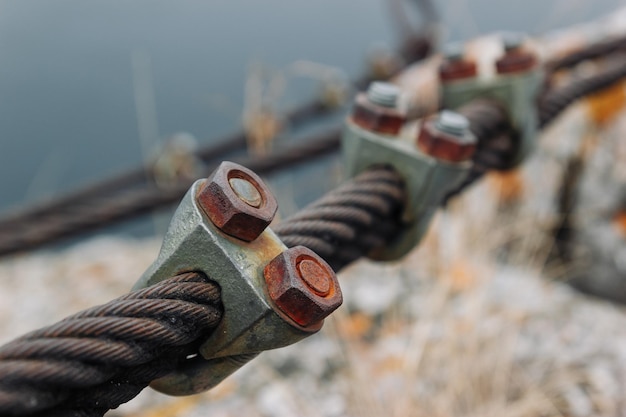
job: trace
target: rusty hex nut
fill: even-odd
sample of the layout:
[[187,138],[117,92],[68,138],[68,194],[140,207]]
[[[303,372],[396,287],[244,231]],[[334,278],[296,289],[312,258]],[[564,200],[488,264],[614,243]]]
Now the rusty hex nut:
[[512,33],[505,33],[502,38],[504,50],[504,55],[497,60],[495,64],[497,74],[509,74],[523,72],[531,70],[537,66],[538,59],[535,53],[529,50],[524,47],[524,38],[523,34],[511,32]]
[[277,202],[271,191],[255,173],[248,169],[232,162],[225,161],[221,163],[206,181],[196,198],[198,204],[216,227],[226,234],[248,242],[255,240],[266,228],[273,219],[278,207]]
[[477,142],[476,138],[469,129],[469,121],[463,116],[454,112],[444,110],[437,116],[426,119],[423,123],[418,134],[417,143],[419,149],[426,154],[447,162],[457,163],[469,160],[473,155],[475,151]]
[[446,45],[443,54],[443,59],[439,69],[439,79],[443,82],[462,80],[476,77],[478,72],[476,61],[465,57],[465,49],[461,43],[451,43]]
[[355,98],[351,118],[353,122],[362,128],[369,131],[386,135],[395,136],[399,133],[407,118],[405,110],[399,108],[397,102],[400,89],[388,83],[375,82],[370,85],[367,93],[359,93]]
[[498,74],[509,74],[523,72],[531,70],[536,67],[538,61],[536,56],[533,52],[525,50],[520,47],[516,49],[508,51],[500,58],[496,62],[496,70]]
[[288,317],[299,325],[305,327],[313,326],[319,323],[342,304],[342,294],[335,273],[327,263],[311,250],[302,246],[297,246],[286,250],[271,261],[263,270],[269,296],[276,306]]

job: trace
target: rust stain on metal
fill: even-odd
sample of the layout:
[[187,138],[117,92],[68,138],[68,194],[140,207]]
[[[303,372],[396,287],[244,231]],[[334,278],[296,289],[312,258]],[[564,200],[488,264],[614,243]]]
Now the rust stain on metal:
[[308,248],[298,246],[286,250],[271,261],[264,269],[264,274],[270,298],[283,313],[300,326],[307,327],[314,326],[319,323],[342,304],[342,294],[335,274],[328,264]]
[[500,172],[496,171],[492,172],[488,177],[489,183],[498,195],[501,202],[508,204],[518,203],[524,196],[526,190],[526,186],[524,178],[520,170],[516,169],[514,170]]
[[297,270],[303,280],[317,295],[326,296],[329,294],[331,285],[331,278],[326,270],[318,264],[316,260],[306,257],[297,261]]
[[277,201],[269,189],[255,173],[240,165],[230,162],[223,162],[207,180],[197,196],[197,201],[199,205],[215,226],[228,235],[250,242],[256,239],[272,221],[277,210]]
[[586,99],[587,106],[591,119],[595,124],[600,126],[605,125],[615,119],[623,110],[626,105],[626,82],[620,82],[611,87],[593,94]]
[[618,211],[613,217],[613,224],[620,234],[624,237],[626,237],[626,211]]
[[252,207],[259,208],[263,201],[261,194],[253,184],[245,179],[241,178],[234,177],[229,179],[229,184],[232,189],[240,199]]
[[444,82],[453,81],[475,77],[477,74],[477,66],[475,62],[463,59],[461,60],[445,60],[439,68],[439,74],[440,80]]

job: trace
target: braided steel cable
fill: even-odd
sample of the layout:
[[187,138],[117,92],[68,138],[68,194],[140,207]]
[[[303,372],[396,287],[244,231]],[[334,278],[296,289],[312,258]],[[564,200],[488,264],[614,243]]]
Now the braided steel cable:
[[[390,167],[377,167],[369,169],[298,213],[276,226],[274,230],[287,246],[303,245],[308,247],[320,255],[337,271],[357,259],[385,246],[396,236],[403,226],[400,218],[406,199],[406,192],[402,177]],[[470,129],[476,136],[479,142],[473,160],[474,164],[466,180],[456,189],[448,195],[447,199],[461,192],[489,170],[508,168],[514,156],[516,143],[504,108],[495,101],[479,99],[462,106],[458,111],[470,120]]]
[[[70,317],[59,323],[29,334],[0,348],[0,415],[63,416],[101,416],[107,411],[132,398],[152,380],[167,374],[177,367],[187,354],[194,352],[200,337],[206,337],[220,320],[219,288],[202,275],[191,273],[179,276]],[[406,197],[402,178],[390,168],[379,167],[368,170],[278,226],[274,229],[288,246],[305,245],[316,251],[338,270],[354,260],[382,246],[396,235],[401,226],[400,215]],[[472,130],[482,141],[475,161],[478,166],[504,167],[510,155],[511,139],[502,110],[492,102],[476,102],[460,110],[470,121]],[[258,164],[257,171],[276,169],[279,163],[297,163],[292,155],[283,154]],[[328,135],[328,143],[337,146],[338,131]],[[178,199],[173,192],[163,198]],[[320,147],[318,152],[325,153],[327,148]],[[106,219],[104,212],[100,220]]]
[[622,81],[626,78],[626,54],[617,54],[605,63],[606,67],[600,73],[580,79],[574,81],[568,85],[547,91],[540,99],[539,104],[539,127],[542,129],[552,122],[567,108],[576,101],[588,95],[599,92],[616,84]]
[[561,70],[571,68],[584,61],[601,58],[619,52],[626,51],[626,36],[616,38],[607,40],[593,44],[583,49],[571,53],[563,57],[549,61],[545,65],[546,70],[549,74]]
[[[37,204],[33,207],[7,214],[0,219],[0,256],[37,248],[47,243],[77,235],[152,211],[174,203],[182,197],[191,183],[191,179],[183,178],[168,188],[160,188],[146,178],[151,167],[141,167],[85,187],[60,198]],[[304,139],[305,143],[259,159],[231,158],[261,173],[282,169],[329,152],[338,148],[340,127],[335,127],[318,135]],[[238,132],[215,144],[197,151],[195,156],[207,164],[204,174],[212,171],[218,159],[244,148],[247,142],[246,132]],[[288,112],[284,119],[289,124],[298,125],[330,111],[330,107],[319,100],[314,100]],[[392,77],[408,65],[426,57],[432,49],[432,39],[418,36],[407,41],[412,47],[402,53],[406,60],[405,64],[395,69],[387,76]],[[374,77],[369,74],[358,79],[354,84],[357,89],[365,88]]]
[[[124,190],[114,197],[106,197],[73,203],[53,211],[27,217],[21,221],[15,218],[5,222],[0,221],[0,256],[34,248],[59,239],[73,236],[142,214],[177,202],[190,186],[191,180],[184,180],[167,188],[159,188],[153,185],[145,188]],[[464,183],[450,195],[456,194],[476,181],[488,171],[507,169],[515,150],[515,139],[505,125],[504,111],[496,105],[485,100],[481,104],[471,103],[459,111],[470,119],[471,129],[479,139],[478,149],[473,159],[475,165]],[[608,68],[599,74],[574,82],[569,86],[547,92],[539,102],[540,127],[544,127],[577,99],[604,89],[626,77],[626,68],[623,55],[612,61]],[[235,159],[235,161],[256,171],[262,175],[338,150],[340,127],[335,127],[317,137],[308,138],[299,144],[260,159]],[[204,171],[205,175],[215,167],[211,166]]]
[[[99,416],[134,397],[153,380],[168,374],[181,365],[187,355],[195,353],[198,345],[218,324],[222,312],[219,287],[200,273],[188,273],[171,278],[151,287],[128,294],[102,306],[92,308],[69,317],[58,323],[28,334],[0,347],[0,416]],[[338,270],[355,259],[384,244],[387,238],[395,234],[399,225],[394,219],[398,218],[404,199],[403,181],[392,169],[382,167],[372,169],[350,181],[279,226],[276,230],[290,247],[303,243],[317,251]]]
[[[81,203],[77,203],[26,221],[17,221],[0,228],[0,256],[36,248],[51,242],[78,235],[87,231],[99,229],[112,223],[122,221],[178,202],[187,191],[192,182],[188,180],[179,182],[167,188],[161,188],[154,186],[143,188],[126,190],[115,197],[106,197]],[[251,169],[260,174],[266,174],[326,155],[338,149],[340,141],[340,128],[332,128],[322,133],[264,157],[235,158],[234,161]],[[206,167],[202,175],[207,176],[216,166]]]
[[[96,206],[106,198],[116,199],[142,188],[154,188],[153,167],[150,163],[115,175],[80,188],[65,195],[46,201],[36,203],[32,206],[5,213],[0,220],[0,230],[4,230],[17,223],[38,222],[40,217],[54,217],[59,212],[63,212],[73,205]],[[206,164],[213,166],[218,162],[235,153],[243,151],[249,142],[248,134],[244,129],[219,139],[213,140],[211,144],[196,150],[191,156]],[[399,52],[404,62],[384,76],[391,78],[411,64],[427,57],[433,51],[434,37],[432,33],[410,33],[405,37]],[[278,117],[283,124],[296,127],[335,111],[335,107],[322,98],[315,98],[289,110]],[[369,71],[352,82],[356,90],[365,89],[369,83],[377,79],[377,75]],[[182,188],[186,189],[189,184],[189,179],[181,178]],[[422,1],[420,7],[426,11],[431,1]]]
[[[152,380],[171,372],[188,353],[192,352],[200,334],[204,335],[219,322],[219,294],[214,286],[207,290],[215,296],[206,302],[213,308],[204,308],[203,313],[207,313],[206,328],[199,333],[188,330],[172,335],[168,333],[173,315],[183,314],[175,308],[163,308],[160,299],[158,309],[142,298],[151,300],[150,293],[164,295],[174,291],[180,296],[180,282],[194,281],[198,275],[187,274],[167,288],[168,282],[121,298],[112,303],[77,314],[58,324],[30,334],[0,348],[0,415],[81,415],[98,416],[133,397]],[[305,245],[317,252],[331,264],[336,270],[384,245],[394,237],[402,226],[400,216],[406,197],[402,178],[389,167],[375,167],[363,173],[276,227],[275,230],[287,246]],[[507,126],[499,108],[495,103],[485,101],[466,106],[461,111],[469,118],[474,133],[486,143],[497,143]],[[118,316],[137,311],[140,317],[130,315],[132,319],[145,320],[151,313],[161,316],[148,318],[157,321],[156,327],[127,324]],[[159,349],[151,349],[134,341],[126,346],[122,343],[138,336],[134,331],[146,331],[155,336],[139,336],[143,344],[158,341]],[[86,336],[103,337],[116,340],[110,343],[82,340]],[[196,300],[199,295],[195,288],[182,301]],[[485,148],[500,149],[504,155],[508,147],[501,144]],[[197,332],[197,317],[192,314],[188,318]],[[37,381],[37,388],[28,387],[28,381]],[[51,356],[57,359],[49,362],[42,359]],[[90,354],[99,355],[96,359],[86,359]],[[78,342],[67,340],[79,335]],[[264,168],[269,169],[275,164],[267,163]],[[496,166],[498,157],[489,162]],[[58,387],[72,390],[70,394]],[[338,131],[328,137],[334,139]],[[285,155],[287,163],[293,161]],[[112,366],[107,360],[116,361]]]
[[134,397],[153,380],[170,373],[185,360],[186,356],[196,352],[198,344],[211,333],[220,321],[222,312],[219,287],[202,273],[185,273],[163,281],[150,287],[133,292],[101,306],[94,307],[71,316],[55,324],[30,333],[0,347],[0,416],[102,416],[107,410],[115,408]]
[[400,216],[406,198],[403,179],[397,172],[388,167],[375,167],[367,170],[273,228],[284,243],[290,247],[300,245],[310,248],[323,258],[337,271],[353,261],[384,245],[397,234],[401,226]]
[[[493,170],[500,171],[511,168],[511,162],[515,156],[517,139],[508,123],[506,113],[497,103],[486,100],[476,100],[461,108],[459,112],[465,115],[470,121],[470,129],[478,139],[477,149],[473,157],[473,166],[467,178],[454,190],[446,196],[446,200],[458,194],[475,182],[488,172]],[[539,129],[544,129],[571,105],[580,99],[608,88],[626,79],[626,54],[619,54],[606,61],[606,68],[597,74],[574,81],[570,84],[563,87],[545,92],[539,100],[538,107]]]

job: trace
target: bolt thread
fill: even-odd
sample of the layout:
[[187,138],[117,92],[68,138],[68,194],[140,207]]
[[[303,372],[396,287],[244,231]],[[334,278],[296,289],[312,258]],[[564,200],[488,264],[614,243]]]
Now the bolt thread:
[[469,128],[469,120],[464,116],[458,113],[447,110],[443,110],[440,114],[436,122],[436,126],[442,131],[446,133],[461,137],[465,135]]
[[380,82],[373,82],[368,89],[367,94],[368,100],[374,104],[385,107],[393,108],[396,107],[398,99],[400,95],[400,89],[396,86],[392,84],[388,83]]
[[509,51],[514,50],[522,46],[524,42],[524,35],[520,33],[514,32],[505,32],[501,37],[503,47],[505,51]]
[[444,58],[450,61],[461,61],[464,57],[464,47],[463,43],[459,42],[450,42],[445,45],[442,50],[442,54]]

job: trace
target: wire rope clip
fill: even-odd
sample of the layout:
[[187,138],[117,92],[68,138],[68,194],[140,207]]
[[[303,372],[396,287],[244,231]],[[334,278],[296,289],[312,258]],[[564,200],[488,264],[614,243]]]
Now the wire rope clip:
[[470,160],[476,148],[476,139],[469,129],[469,121],[460,114],[448,111],[422,121],[417,132],[404,134],[406,118],[400,102],[401,90],[393,84],[376,82],[371,84],[367,92],[359,94],[356,98],[352,114],[346,121],[342,142],[342,149],[345,169],[347,177],[353,177],[373,166],[391,166],[402,176],[406,183],[407,199],[401,219],[406,226],[398,237],[386,247],[369,254],[372,259],[389,261],[400,259],[418,244],[427,229],[432,217],[447,193],[456,187],[466,176],[472,164]]
[[208,179],[196,181],[184,197],[173,218],[157,259],[135,285],[135,289],[142,288],[183,272],[202,272],[220,286],[224,312],[220,324],[201,345],[197,355],[193,355],[174,373],[155,381],[150,385],[156,390],[172,395],[188,395],[208,390],[263,351],[290,345],[316,332],[322,327],[324,319],[342,304],[342,295],[336,276],[328,264],[312,251],[303,247],[287,248],[268,226],[273,219],[277,208],[276,200],[269,189],[256,174],[242,166],[224,161]]
[[517,166],[534,148],[538,125],[538,118],[536,101],[543,78],[536,54],[526,47],[524,35],[516,33],[504,33],[500,39],[503,51],[500,57],[493,62],[491,71],[479,71],[476,62],[466,56],[463,45],[458,43],[448,44],[444,50],[442,63],[439,69],[440,89],[442,108],[454,110],[475,99],[480,98],[494,99],[502,105],[515,132],[517,148],[508,164],[509,169]]

